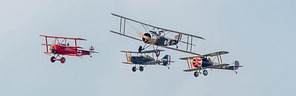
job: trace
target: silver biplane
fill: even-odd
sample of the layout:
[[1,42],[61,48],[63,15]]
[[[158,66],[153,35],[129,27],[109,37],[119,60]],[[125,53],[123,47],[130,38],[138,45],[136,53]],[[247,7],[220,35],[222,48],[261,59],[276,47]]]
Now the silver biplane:
[[[159,27],[148,24],[138,21],[122,16],[115,14],[111,13],[112,15],[120,18],[120,25],[119,32],[114,31],[110,30],[110,32],[123,36],[136,40],[144,42],[146,44],[143,46],[139,46],[138,51],[139,52],[140,52],[146,49],[152,45],[154,50],[158,50],[158,46],[169,49],[187,53],[195,55],[200,55],[192,51],[192,47],[196,45],[193,44],[193,39],[196,38],[204,40],[206,40],[202,37],[185,33],[172,30]],[[126,25],[130,24],[128,23],[134,23],[144,28],[140,28],[146,32],[144,33],[142,33],[138,30],[134,28],[133,30],[137,32],[139,36],[132,36],[130,32],[129,35],[126,31]],[[184,43],[186,46],[186,48],[179,48],[178,45],[180,43]],[[174,38],[170,38],[164,37],[169,34],[174,35],[175,35]],[[156,53],[157,58],[158,57],[160,53]],[[182,37],[184,38],[185,36],[185,40],[182,39]],[[156,45],[156,48],[153,46]],[[174,46],[176,47],[171,47]]]
[[[182,60],[186,60],[188,65],[188,69],[182,71],[189,72],[195,71],[194,72],[194,76],[197,77],[200,75],[198,74],[204,74],[202,75],[206,76],[208,75],[208,71],[205,69],[218,69],[229,70],[233,70],[237,75],[237,71],[236,70],[240,67],[242,67],[238,61],[235,61],[231,64],[227,64],[222,62],[221,54],[222,55],[230,53],[226,51],[217,51],[219,52],[215,52],[207,54],[194,56],[179,58]],[[216,58],[216,63],[215,61]]]

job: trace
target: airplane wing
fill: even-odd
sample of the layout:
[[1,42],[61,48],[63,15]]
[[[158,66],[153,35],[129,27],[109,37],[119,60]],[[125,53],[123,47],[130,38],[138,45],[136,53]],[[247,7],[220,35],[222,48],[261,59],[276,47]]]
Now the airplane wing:
[[202,55],[203,56],[208,57],[212,57],[214,56],[227,54],[230,52],[224,51],[218,51],[216,52],[210,53]]
[[83,47],[77,46],[71,46],[61,45],[62,47],[69,48],[81,48]]
[[128,62],[121,62],[124,64],[132,64],[134,63]]
[[[157,65],[159,63],[163,63],[159,61],[150,61],[152,62],[148,62],[143,64],[137,64],[140,65]],[[124,64],[133,64],[135,63],[129,62],[121,62]]]
[[[183,57],[178,59],[183,60],[193,59],[193,58],[197,56],[190,56],[188,57]],[[196,55],[199,56],[201,55]]]
[[77,40],[85,40],[86,42],[86,39],[82,38],[74,37],[60,36],[52,36],[48,35],[43,34],[39,35],[42,37],[53,38],[59,38],[64,39]]
[[190,72],[198,70],[201,70],[201,67],[197,67],[195,68],[183,70],[185,72]]
[[130,38],[135,40],[142,41],[141,39],[134,37],[121,33],[110,30],[110,32],[123,36]]
[[165,50],[161,50],[157,49],[155,50],[145,50],[141,52],[135,51],[121,51],[119,52],[130,53],[153,53],[163,51]]

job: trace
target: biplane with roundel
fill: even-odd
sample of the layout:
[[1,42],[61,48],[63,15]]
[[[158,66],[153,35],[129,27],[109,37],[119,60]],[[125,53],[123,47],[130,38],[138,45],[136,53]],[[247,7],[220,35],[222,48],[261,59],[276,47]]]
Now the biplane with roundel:
[[[79,56],[90,55],[88,56],[92,57],[91,53],[98,53],[94,51],[94,47],[92,46],[90,46],[88,50],[86,49],[81,49],[83,48],[77,45],[77,41],[82,41],[80,40],[86,41],[86,39],[73,37],[61,36],[53,36],[41,34],[40,36],[45,38],[45,44],[41,44],[44,45],[46,49],[44,53],[48,55],[53,55],[50,59],[50,60],[53,64],[56,61],[60,61],[62,64],[65,63],[66,59],[65,59],[64,55],[69,56],[74,56],[81,57]],[[72,40],[74,41],[74,45],[70,45],[70,42],[69,44],[68,40]],[[53,41],[52,43],[48,43],[48,39],[52,39]]]
[[154,57],[155,53],[159,53],[154,51],[165,51],[163,50],[145,50],[141,52],[133,51],[120,51],[126,54],[126,57],[127,61],[125,62],[121,62],[125,64],[135,65],[132,67],[132,71],[135,72],[137,71],[135,70],[140,70],[141,72],[143,71],[145,66],[150,65],[159,65],[168,67],[169,70],[169,66],[171,62],[175,62],[173,61],[171,61],[171,56],[169,55],[165,55],[160,61],[156,56],[156,58]]
[[[205,40],[203,37],[198,36],[172,30],[159,27],[144,23],[139,21],[115,14],[111,13],[112,15],[120,18],[120,25],[119,32],[114,31],[110,30],[110,32],[123,36],[130,38],[135,40],[144,42],[144,46],[139,46],[138,48],[138,52],[140,52],[146,49],[152,45],[154,49],[154,50],[158,49],[158,46],[169,49],[187,53],[195,55],[200,55],[198,54],[193,52],[192,49],[193,46],[197,46],[194,44],[193,43],[193,39],[196,39],[194,38]],[[179,43],[181,43],[186,44],[180,48],[178,47]],[[135,31],[136,34],[130,34],[133,32],[125,32],[127,31]],[[130,30],[128,30],[127,29],[126,25],[129,25]],[[137,25],[139,28],[136,28],[133,24]],[[170,36],[174,38],[168,38],[168,35],[172,35]],[[140,28],[143,29],[140,31]],[[155,44],[156,48],[154,46]],[[171,47],[174,46],[176,47]]]
[[179,58],[182,60],[186,60],[188,65],[188,69],[182,71],[189,72],[195,71],[194,72],[194,76],[197,77],[200,75],[198,74],[203,74],[205,76],[209,75],[207,69],[216,69],[231,70],[235,72],[237,75],[237,69],[240,67],[242,67],[238,61],[235,61],[231,64],[224,63],[223,64],[221,55],[227,54],[230,52],[224,51],[217,51],[219,52],[215,52],[207,54],[194,56]]

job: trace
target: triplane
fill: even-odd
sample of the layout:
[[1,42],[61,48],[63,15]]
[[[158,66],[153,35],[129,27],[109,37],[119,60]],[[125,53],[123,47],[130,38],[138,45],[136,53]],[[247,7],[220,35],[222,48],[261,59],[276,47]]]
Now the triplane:
[[[165,51],[163,50],[146,50],[141,52],[133,51],[120,51],[126,53],[126,57],[127,61],[125,62],[123,62],[121,63],[134,65],[134,67],[132,67],[132,71],[135,72],[137,71],[135,70],[140,70],[141,72],[143,71],[145,66],[148,65],[158,65],[165,66],[169,68],[170,63],[174,61],[171,61],[171,57],[170,55],[166,55],[160,60],[159,61],[157,57],[155,60],[154,56],[156,52],[154,51]],[[134,56],[131,55],[133,54]],[[135,54],[137,55],[134,55]],[[150,54],[152,55],[149,55]]]
[[[53,55],[50,59],[50,60],[53,64],[56,61],[60,61],[62,64],[65,63],[66,59],[65,59],[64,55],[71,56],[75,56],[79,57],[85,55],[90,55],[88,56],[92,57],[91,54],[94,53],[99,53],[94,51],[94,47],[92,46],[89,47],[89,50],[83,49],[79,46],[77,46],[77,41],[80,40],[86,41],[86,39],[73,37],[61,36],[52,36],[41,34],[40,36],[45,38],[45,44],[41,44],[44,45],[46,49],[44,53],[48,55]],[[74,45],[70,45],[68,41],[67,43],[67,40],[72,40],[74,41]],[[50,45],[48,42],[48,39],[51,39],[49,38],[53,39],[53,41]]]
[[[222,62],[221,54],[222,55],[230,53],[226,51],[217,51],[219,52],[215,52],[207,54],[195,56],[179,58],[182,60],[187,60],[188,67],[189,68],[183,71],[187,72],[191,72],[194,71],[194,76],[197,77],[200,75],[198,74],[204,74],[202,75],[206,76],[208,75],[208,71],[206,69],[210,68],[211,69],[218,69],[229,70],[233,70],[237,75],[237,71],[236,70],[240,67],[244,67],[240,65],[238,61],[234,61],[233,64],[226,64]],[[217,60],[215,63],[215,59]]]

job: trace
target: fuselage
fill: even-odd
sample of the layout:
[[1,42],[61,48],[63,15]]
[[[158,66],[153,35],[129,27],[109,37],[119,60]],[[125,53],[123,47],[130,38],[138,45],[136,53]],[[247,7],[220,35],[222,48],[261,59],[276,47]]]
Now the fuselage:
[[154,59],[149,56],[131,56],[131,62],[135,64],[143,64],[148,62],[155,61]]
[[209,59],[203,57],[201,58],[202,60],[202,65],[201,66],[203,67],[212,66],[214,63]]
[[80,50],[76,47],[75,46],[71,46],[64,44],[54,44],[53,46],[56,51],[57,55],[58,54],[64,55],[75,56],[90,55],[90,51]]
[[168,39],[163,36],[161,36],[157,38],[156,41],[155,45],[160,46],[166,46],[177,45],[178,44],[178,40],[172,39]]

